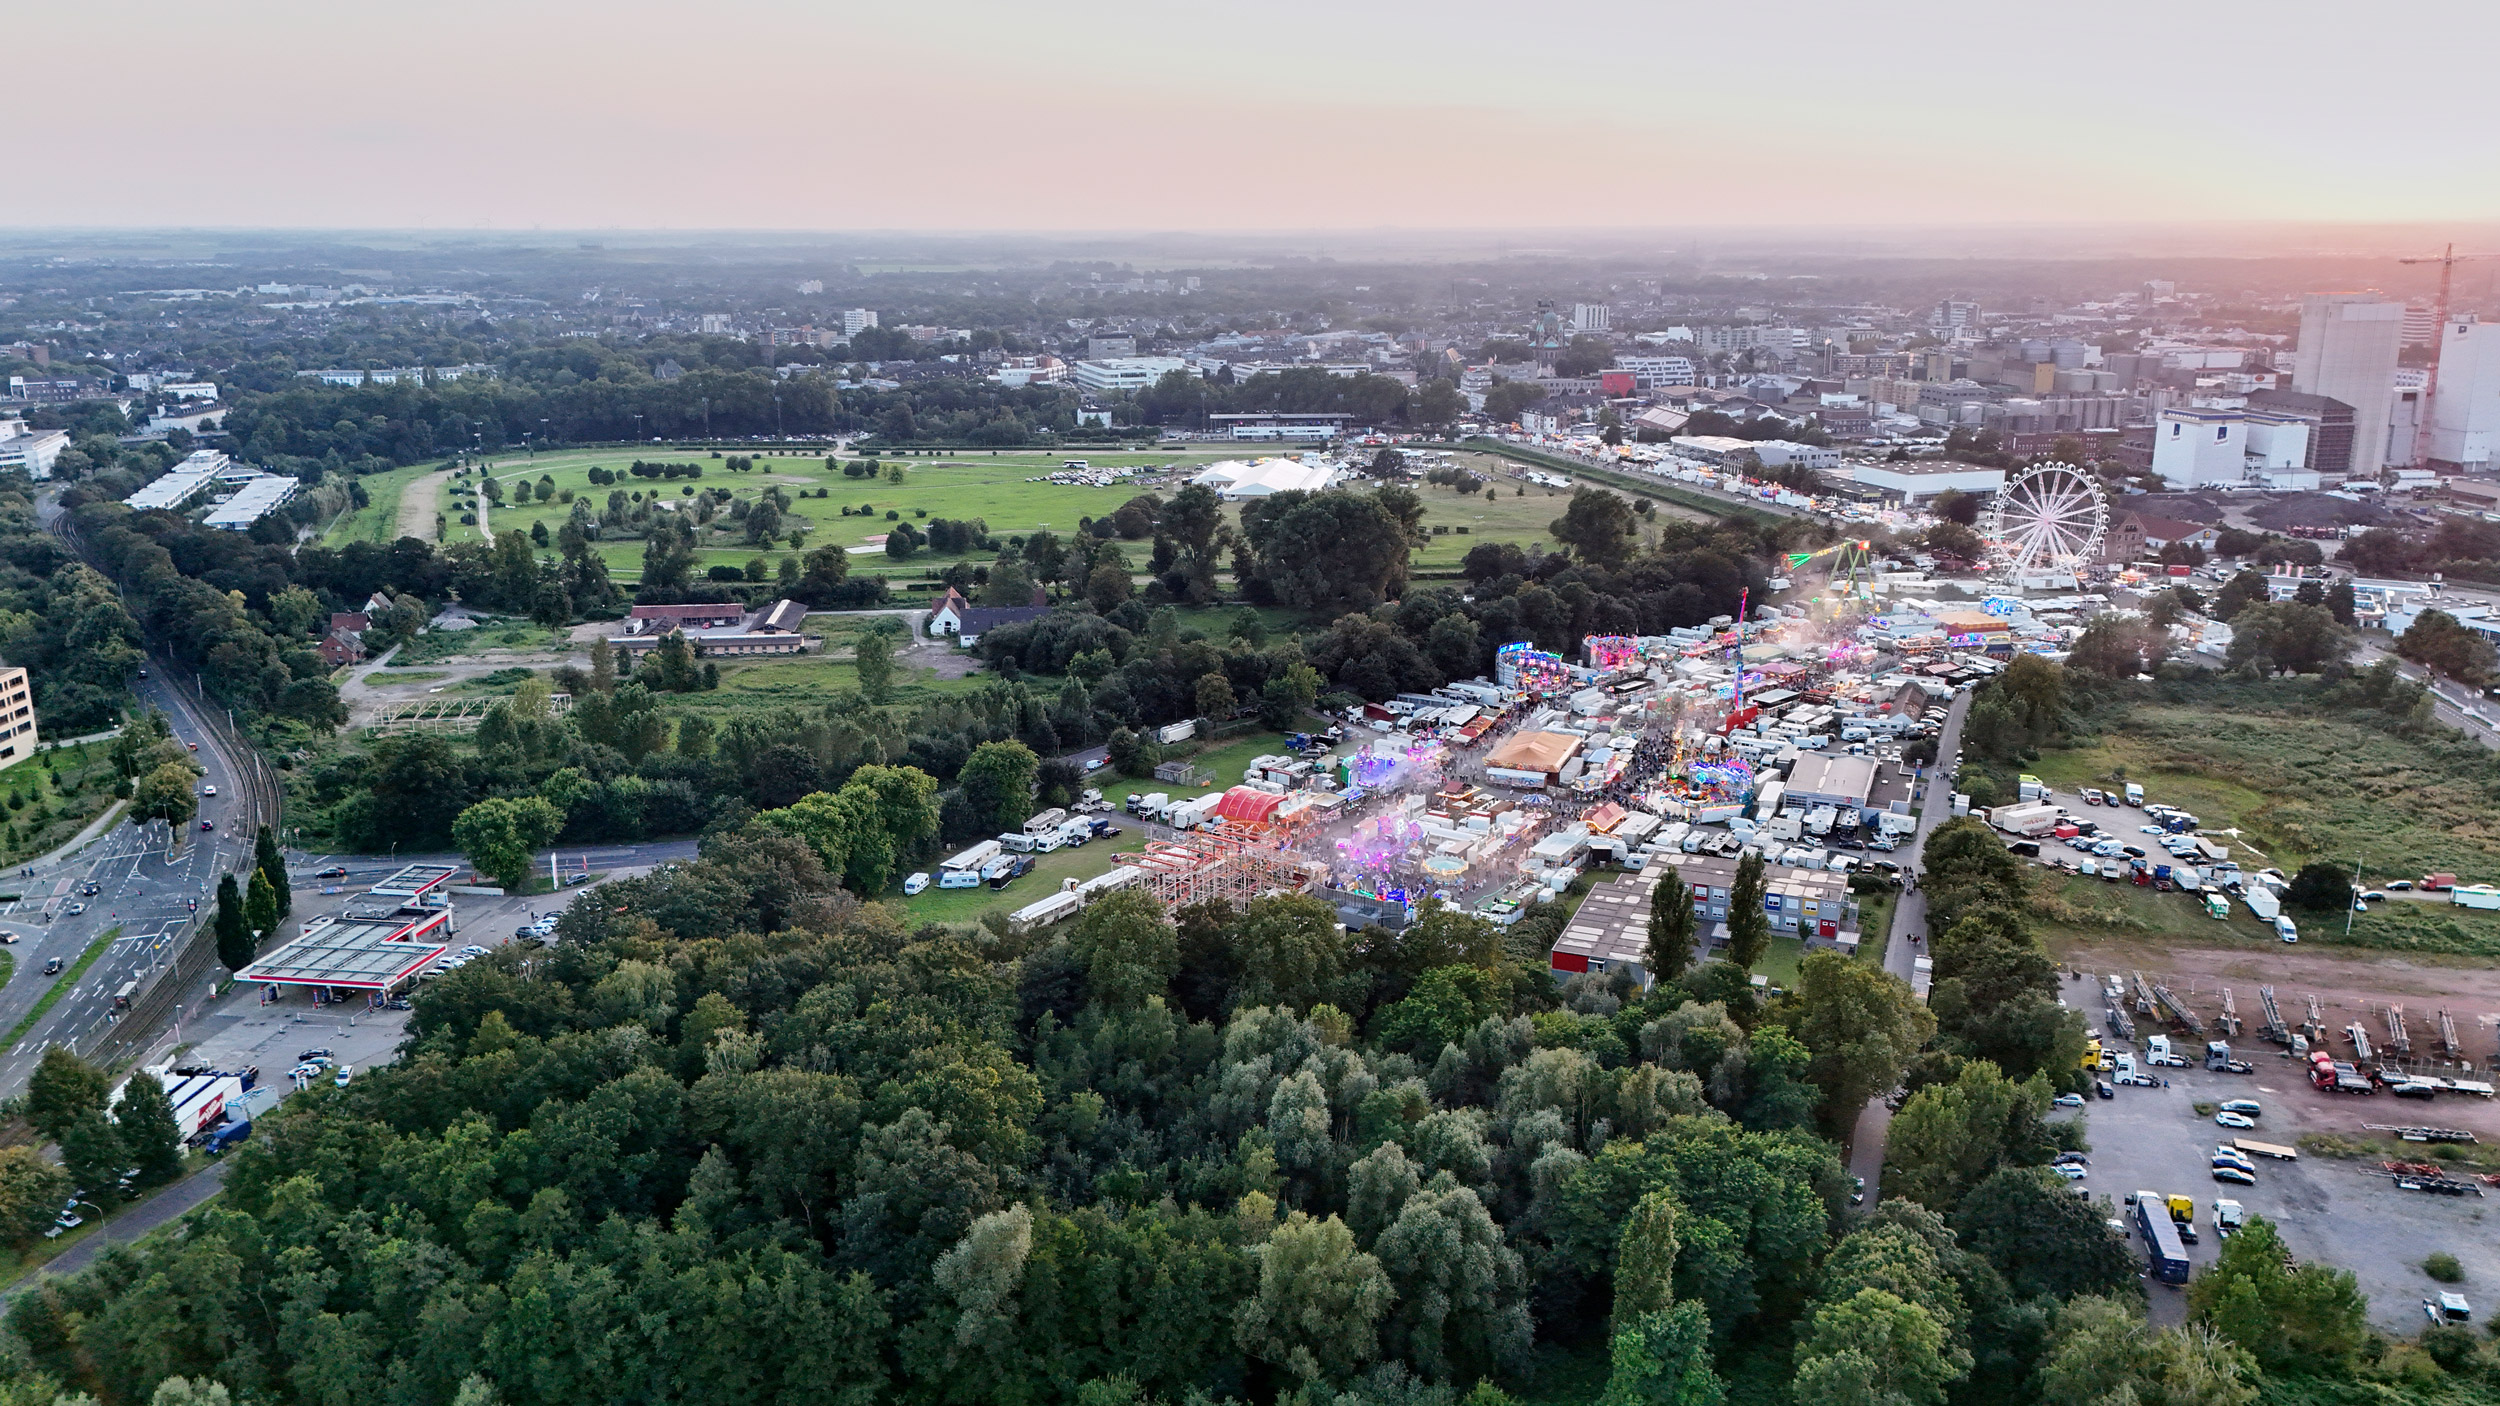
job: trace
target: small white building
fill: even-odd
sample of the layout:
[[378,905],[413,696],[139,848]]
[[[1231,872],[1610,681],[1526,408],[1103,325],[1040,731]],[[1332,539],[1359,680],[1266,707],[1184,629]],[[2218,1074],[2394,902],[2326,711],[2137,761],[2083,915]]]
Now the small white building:
[[2190,490],[2210,486],[2239,484],[2246,478],[2247,420],[2244,411],[2174,408],[2161,411],[2155,429],[2152,471],[2171,487]]

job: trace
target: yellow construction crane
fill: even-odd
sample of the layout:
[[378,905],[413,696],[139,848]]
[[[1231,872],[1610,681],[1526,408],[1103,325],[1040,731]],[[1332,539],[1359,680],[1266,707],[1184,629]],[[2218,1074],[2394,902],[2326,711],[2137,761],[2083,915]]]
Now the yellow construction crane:
[[2417,426],[2414,463],[2427,466],[2435,418],[2440,358],[2444,344],[2453,266],[2457,262],[2496,258],[2499,254],[2455,255],[2452,243],[2445,246],[2441,256],[2403,258],[2398,261],[2407,265],[2438,264],[2441,268],[2434,312],[2430,351],[2422,409]]

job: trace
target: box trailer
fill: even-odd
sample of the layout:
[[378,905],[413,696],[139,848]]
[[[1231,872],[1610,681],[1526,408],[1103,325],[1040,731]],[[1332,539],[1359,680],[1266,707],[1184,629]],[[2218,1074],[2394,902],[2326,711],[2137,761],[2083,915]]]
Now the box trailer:
[[942,861],[941,870],[969,870],[976,871],[1002,852],[1002,846],[995,840],[987,840],[974,845],[961,852]]
[[2458,906],[2484,910],[2500,910],[2500,887],[2479,884],[2475,885],[2458,885],[2452,891],[2452,902]]
[[1194,720],[1185,720],[1158,727],[1153,734],[1157,744],[1168,745],[1188,740],[1196,735],[1196,724]]
[[2243,902],[2256,917],[2269,923],[2281,913],[2281,898],[2264,887],[2248,887],[2243,894]]
[[2134,1196],[2136,1227],[2144,1243],[2149,1271],[2158,1282],[2183,1286],[2190,1277],[2191,1267],[2181,1240],[2177,1222],[2172,1219],[2165,1199],[2159,1193],[2139,1190]]
[[1021,933],[1052,924],[1073,916],[1085,906],[1085,898],[1075,891],[1063,891],[1048,896],[1011,913],[1008,920],[1011,931]]
[[1989,824],[1999,830],[2033,839],[2046,834],[2055,826],[2058,811],[2054,804],[2032,802],[2022,804],[1992,807],[1988,811],[1986,818]]
[[1054,807],[1039,812],[1029,817],[1022,827],[1025,834],[1037,837],[1062,827],[1068,818],[1064,809]]

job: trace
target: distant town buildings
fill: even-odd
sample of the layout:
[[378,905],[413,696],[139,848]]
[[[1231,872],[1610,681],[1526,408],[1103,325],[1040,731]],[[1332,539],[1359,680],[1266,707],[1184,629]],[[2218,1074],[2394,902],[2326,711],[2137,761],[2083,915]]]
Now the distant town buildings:
[[483,362],[440,367],[338,368],[298,371],[297,378],[316,380],[325,385],[340,386],[446,383],[470,377],[492,377],[495,367]]
[[878,314],[875,310],[854,308],[842,313],[842,330],[846,340],[864,330],[879,327]]
[[1087,359],[1096,360],[1134,357],[1137,353],[1137,339],[1132,333],[1090,335],[1087,342]]
[[1611,330],[1611,307],[1606,304],[1579,303],[1574,305],[1572,312],[1572,328],[1575,334],[1605,334]]

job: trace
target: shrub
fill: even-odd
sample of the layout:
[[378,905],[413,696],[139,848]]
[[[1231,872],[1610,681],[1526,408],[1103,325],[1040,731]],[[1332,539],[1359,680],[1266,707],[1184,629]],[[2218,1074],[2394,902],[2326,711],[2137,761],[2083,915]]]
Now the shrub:
[[2452,1284],[2463,1282],[2466,1274],[2459,1260],[2451,1253],[2443,1251],[2433,1253],[2426,1258],[2421,1267],[2428,1276],[2441,1283]]

